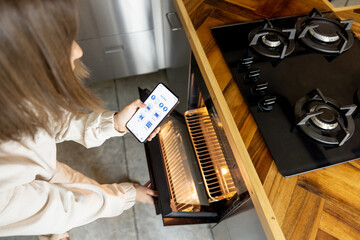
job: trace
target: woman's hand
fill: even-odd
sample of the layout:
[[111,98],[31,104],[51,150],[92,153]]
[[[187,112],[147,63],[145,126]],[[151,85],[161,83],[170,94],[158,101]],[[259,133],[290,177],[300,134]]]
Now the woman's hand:
[[[127,127],[126,129],[126,124],[130,119],[139,107],[140,108],[144,108],[147,106],[141,100],[137,99],[129,104],[120,111],[114,115],[114,125],[115,129],[119,132],[128,132]],[[150,141],[159,133],[160,129],[158,126],[151,134],[148,139],[148,141]]]
[[144,203],[154,204],[154,202],[153,197],[157,197],[158,196],[157,192],[153,190],[149,187],[150,183],[150,181],[147,182],[147,183],[142,186],[143,185],[135,185],[136,193],[136,201]]

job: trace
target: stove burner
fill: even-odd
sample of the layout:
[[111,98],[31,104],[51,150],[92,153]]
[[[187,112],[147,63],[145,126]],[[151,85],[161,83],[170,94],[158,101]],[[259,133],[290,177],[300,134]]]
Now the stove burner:
[[309,33],[315,38],[320,41],[327,43],[330,43],[335,42],[340,39],[335,30],[337,30],[330,23],[326,22],[319,22],[317,26],[314,27],[316,28],[311,28],[309,29]]
[[335,129],[338,125],[337,119],[339,116],[338,112],[330,106],[328,105],[319,104],[321,105],[315,105],[310,108],[309,112],[312,113],[320,111],[322,112],[322,114],[316,115],[315,115],[310,118],[315,125],[322,129],[326,130],[330,130]]
[[330,98],[324,96],[319,89],[314,89],[305,96],[296,102],[294,112],[295,110],[296,123],[304,133],[313,139],[322,143],[341,146],[348,140],[351,138],[355,130],[355,124],[352,115],[358,106],[354,105],[339,107],[335,101]]
[[313,9],[308,16],[303,17],[298,20],[296,24],[296,30],[300,33],[298,38],[307,46],[313,49],[324,53],[337,54],[341,53],[347,50],[353,45],[354,37],[350,29],[353,22],[353,20],[339,21],[336,16],[330,13],[322,14],[317,10]]
[[[296,29],[285,29],[275,28],[267,18],[264,25],[264,26],[253,29],[249,34],[249,39],[250,43],[249,45],[258,53],[264,56],[272,58],[282,59],[290,54],[294,51],[295,47],[295,42],[294,40],[296,32]],[[261,37],[261,41],[259,40]]]
[[269,34],[262,36],[262,42],[266,45],[270,47],[276,47],[280,46],[281,42],[278,35],[277,35],[273,33],[269,33]]

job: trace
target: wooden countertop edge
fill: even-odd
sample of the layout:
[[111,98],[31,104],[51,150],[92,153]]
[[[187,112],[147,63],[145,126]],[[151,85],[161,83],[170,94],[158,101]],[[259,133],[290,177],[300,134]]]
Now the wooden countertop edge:
[[224,127],[224,129],[246,185],[266,235],[268,239],[285,239],[284,235],[279,224],[260,180],[255,169],[242,138],[236,125],[230,110],[219,86],[216,78],[192,23],[184,4],[182,0],[174,0],[174,3],[181,22],[183,26],[191,47],[200,69],[207,87],[220,119]]

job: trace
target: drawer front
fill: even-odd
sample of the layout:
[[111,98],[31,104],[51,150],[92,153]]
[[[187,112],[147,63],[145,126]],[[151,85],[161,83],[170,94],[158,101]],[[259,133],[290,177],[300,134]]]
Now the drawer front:
[[91,82],[118,78],[135,75],[153,72],[158,70],[157,59],[155,45],[154,35],[153,31],[146,31],[146,32],[118,35],[107,37],[78,41],[84,52],[83,61],[91,70]]
[[151,6],[151,1],[145,0],[78,0],[79,16],[79,20],[80,26],[77,39],[82,40],[102,37],[128,33],[131,33],[145,31],[153,29],[152,11]]

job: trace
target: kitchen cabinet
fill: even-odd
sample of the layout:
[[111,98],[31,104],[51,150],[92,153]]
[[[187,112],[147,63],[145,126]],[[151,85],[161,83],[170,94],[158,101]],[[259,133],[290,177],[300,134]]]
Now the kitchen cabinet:
[[[93,82],[130,76],[158,71],[160,69],[166,69],[169,85],[181,99],[185,99],[186,90],[188,86],[184,85],[184,81],[188,79],[189,70],[190,54],[191,50],[184,32],[177,17],[174,6],[171,0],[134,0],[130,1],[118,0],[79,0],[79,19],[80,27],[78,33],[77,40],[79,44],[83,49],[84,55],[82,59],[91,71],[91,76],[90,83]],[[186,101],[181,101],[178,109],[186,110]]]
[[84,40],[78,40],[79,45],[83,48],[84,55],[82,60],[91,71],[91,81],[97,81],[106,80],[153,72],[158,70],[155,44],[154,39],[154,34],[153,29],[149,31],[139,32],[128,34],[121,34]]
[[166,72],[167,77],[169,86],[180,98],[180,102],[176,109],[182,113],[186,111],[188,103],[187,98],[188,93],[187,90],[189,88],[187,79],[188,81],[190,71],[189,68],[191,51],[189,43],[183,28],[177,14],[172,0],[162,0],[162,11],[164,42],[164,48]]
[[80,27],[78,33],[77,40],[79,44],[83,49],[84,55],[82,59],[85,64],[91,69],[91,76],[90,83],[98,81],[119,78],[128,76],[148,73],[156,71],[163,66],[158,65],[158,57],[156,47],[155,31],[151,1],[143,0],[121,1],[123,0],[104,0],[100,1],[94,0],[79,0],[79,17]]
[[236,239],[251,240],[265,240],[266,238],[265,234],[261,226],[261,224],[251,201],[249,201],[243,205],[239,212],[228,218],[216,225],[212,226],[212,230],[215,240],[232,240]]

